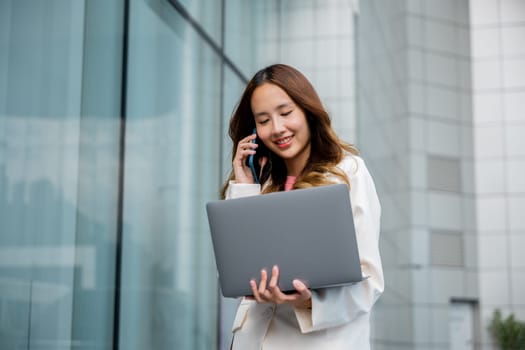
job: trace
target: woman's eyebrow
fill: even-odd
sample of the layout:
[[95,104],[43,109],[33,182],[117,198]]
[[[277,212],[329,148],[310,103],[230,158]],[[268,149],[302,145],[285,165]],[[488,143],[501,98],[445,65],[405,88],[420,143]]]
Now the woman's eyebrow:
[[259,117],[268,115],[269,113],[262,111],[264,112],[259,112],[254,114],[254,117]]
[[284,102],[286,103],[283,103],[277,106],[276,110],[277,108],[277,110],[288,107],[292,107],[292,104],[288,102]]

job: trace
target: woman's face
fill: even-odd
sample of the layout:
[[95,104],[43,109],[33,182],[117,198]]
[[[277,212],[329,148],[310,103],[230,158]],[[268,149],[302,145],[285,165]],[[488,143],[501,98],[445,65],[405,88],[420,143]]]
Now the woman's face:
[[310,131],[305,114],[301,108],[295,104],[285,91],[276,85],[269,83],[265,83],[254,90],[251,99],[251,107],[255,120],[258,138],[264,143],[267,148],[283,159],[287,167],[288,175],[298,176],[306,164],[310,154],[311,147],[310,143],[311,137]]

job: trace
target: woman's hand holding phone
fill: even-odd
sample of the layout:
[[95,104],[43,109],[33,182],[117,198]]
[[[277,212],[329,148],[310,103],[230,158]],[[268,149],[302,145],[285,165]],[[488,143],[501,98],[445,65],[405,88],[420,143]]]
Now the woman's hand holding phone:
[[252,170],[250,168],[247,164],[247,160],[250,155],[256,154],[256,149],[258,146],[258,144],[253,142],[256,138],[258,136],[254,133],[242,139],[238,144],[235,156],[233,162],[233,168],[235,179],[237,183],[255,183],[255,180],[252,174]]

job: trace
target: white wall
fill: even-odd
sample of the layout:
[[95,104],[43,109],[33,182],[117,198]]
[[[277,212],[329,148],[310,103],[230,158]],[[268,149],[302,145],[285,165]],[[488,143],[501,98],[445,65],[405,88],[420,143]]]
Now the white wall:
[[466,1],[432,1],[418,0],[393,2],[383,0],[361,1],[359,19],[358,140],[375,176],[383,206],[382,237],[381,245],[386,281],[386,291],[375,312],[376,330],[374,341],[376,349],[440,349],[449,347],[451,299],[475,300],[477,296],[475,244],[471,244],[474,236],[473,199],[471,187],[473,172],[468,162],[472,157],[472,124],[470,108],[470,70],[468,24],[468,5]]
[[[470,23],[471,35],[474,143],[475,194],[476,198],[479,271],[480,313],[482,325],[488,324],[495,308],[500,308],[505,316],[512,311],[518,319],[525,320],[525,258],[522,252],[525,242],[525,134],[525,2],[520,0],[470,0]],[[483,348],[489,348],[490,339],[485,327],[481,327]]]
[[320,96],[332,118],[334,128],[341,138],[351,143],[355,143],[355,73],[354,6],[352,1],[346,0],[297,0],[275,1],[261,2],[262,17],[265,21],[258,32],[258,50],[256,62],[259,69],[274,63],[283,63],[291,65],[297,68],[307,76]]

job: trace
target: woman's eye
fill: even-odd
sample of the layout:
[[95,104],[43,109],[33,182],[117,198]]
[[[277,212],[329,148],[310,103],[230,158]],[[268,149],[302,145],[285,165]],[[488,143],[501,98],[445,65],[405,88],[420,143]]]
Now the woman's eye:
[[259,120],[258,123],[262,125],[266,124],[267,122],[268,124],[269,119],[262,119],[264,120]]
[[286,116],[292,113],[292,111],[286,111],[288,112],[284,112],[283,111],[282,116]]

